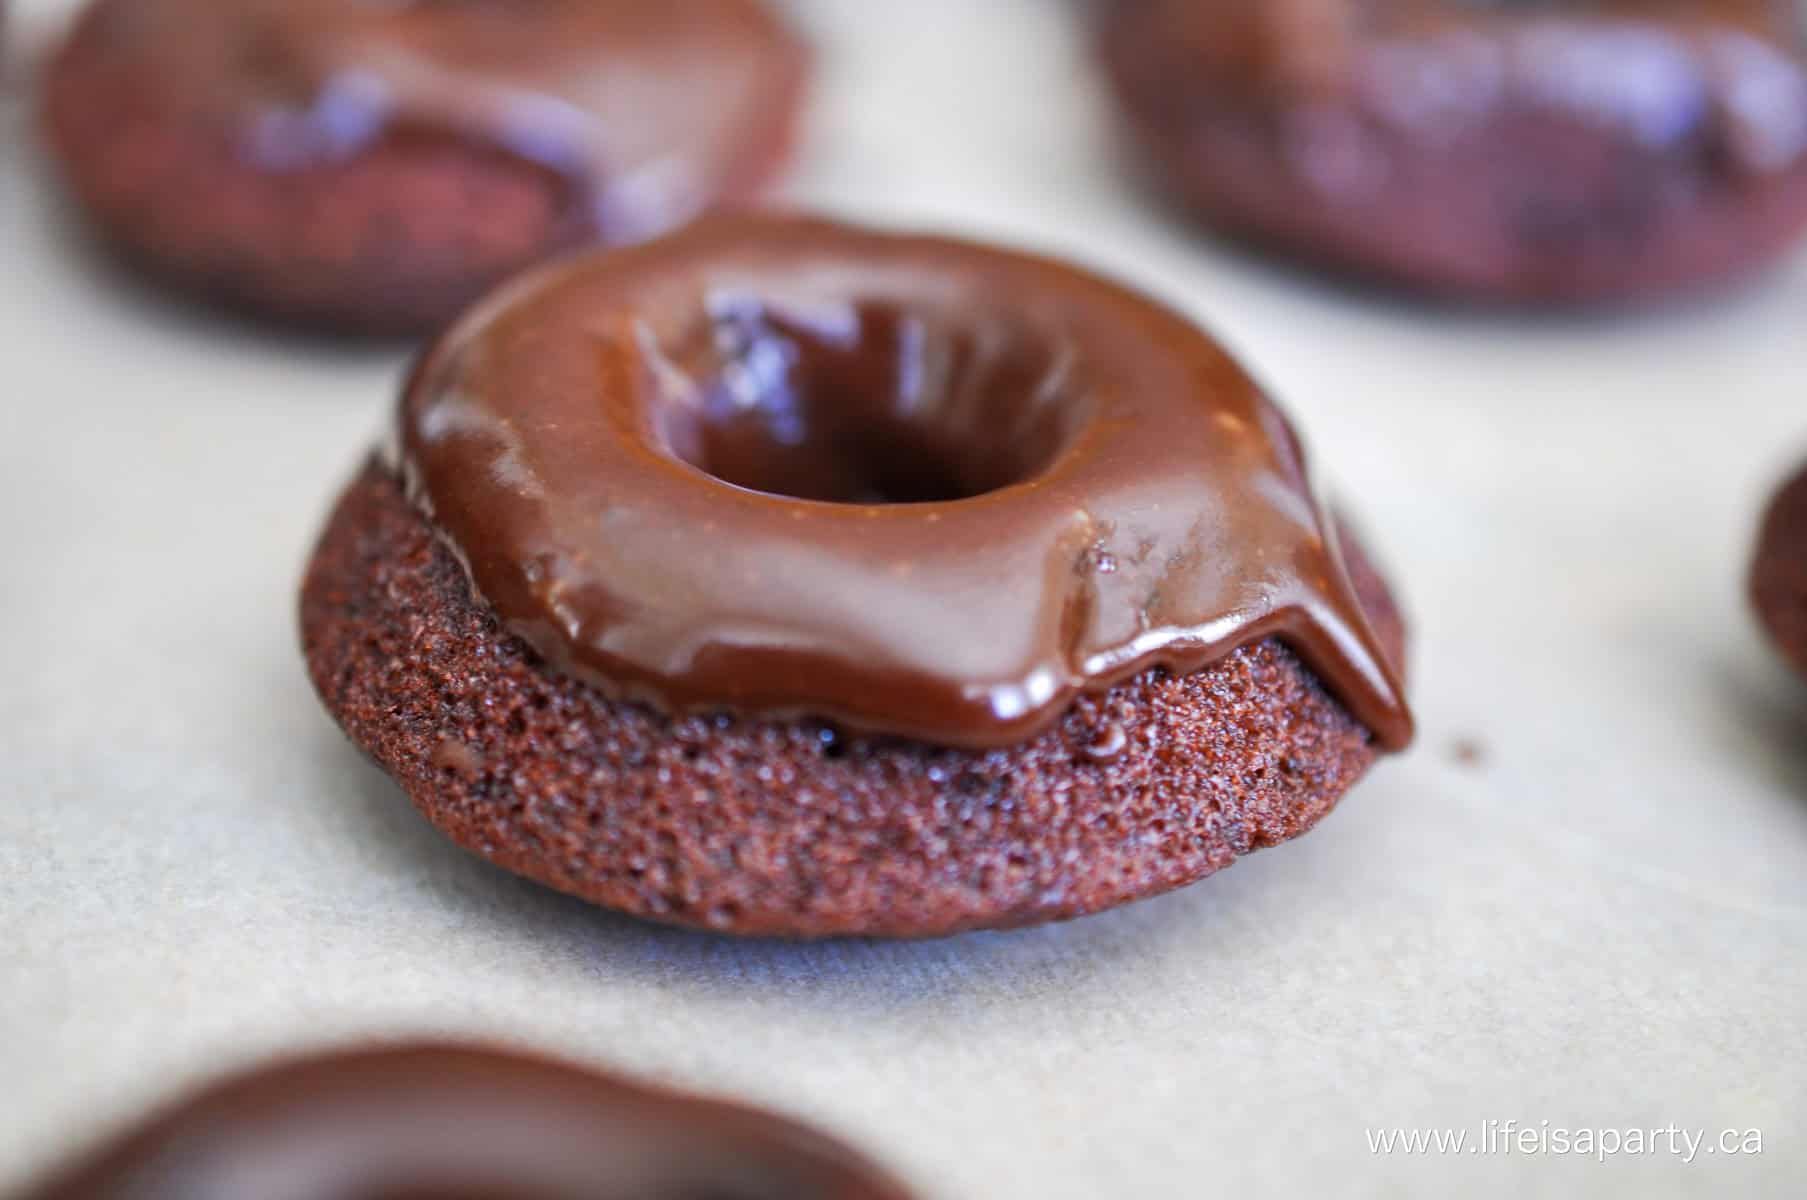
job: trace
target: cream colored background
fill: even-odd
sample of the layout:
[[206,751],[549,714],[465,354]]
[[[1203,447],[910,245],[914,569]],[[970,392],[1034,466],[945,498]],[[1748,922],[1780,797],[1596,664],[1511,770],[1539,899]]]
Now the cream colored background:
[[[385,412],[403,357],[262,335],[200,317],[110,276],[69,237],[14,98],[0,118],[0,1192],[180,1083],[270,1050],[364,1034],[427,1031],[491,1035],[785,1107],[856,1138],[936,1197],[1802,1195],[1807,1166],[1807,694],[1768,657],[1742,607],[1741,578],[1761,498],[1807,443],[1807,256],[1761,286],[1721,301],[1618,320],[1439,314],[1288,274],[1196,238],[1124,181],[1067,6],[1032,0],[817,1],[803,6],[823,49],[821,89],[794,200],[875,220],[955,229],[1066,252],[1140,283],[1209,321],[1278,390],[1375,534],[1416,614],[1417,750],[1384,766],[1313,835],[1177,895],[1063,927],[926,944],[750,945],[638,926],[518,882],[445,845],[341,739],[309,694],[294,642],[294,585],[322,511]],[[1490,1118],[1530,1125],[1762,1127],[1761,1159],[1373,1158],[1366,1126],[1475,1124]],[[41,31],[64,4],[36,0],[22,14]],[[1461,738],[1485,747],[1477,766],[1451,752]]]

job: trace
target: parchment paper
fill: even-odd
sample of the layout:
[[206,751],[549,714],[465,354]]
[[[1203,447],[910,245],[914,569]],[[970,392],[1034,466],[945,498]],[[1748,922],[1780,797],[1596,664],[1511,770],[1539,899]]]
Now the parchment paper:
[[[292,617],[299,571],[327,504],[387,412],[404,354],[275,336],[172,306],[95,261],[61,212],[16,97],[0,119],[0,1193],[179,1086],[265,1053],[373,1034],[432,1032],[494,1037],[781,1107],[856,1139],[935,1197],[1803,1195],[1807,1181],[1807,696],[1758,639],[1740,591],[1762,498],[1807,447],[1807,255],[1755,288],[1622,319],[1449,314],[1316,281],[1201,239],[1125,175],[1069,6],[1040,0],[819,0],[799,7],[823,51],[813,126],[789,199],[868,221],[955,230],[1072,255],[1155,291],[1212,325],[1280,394],[1392,567],[1414,616],[1418,747],[1377,770],[1315,833],[1178,894],[1066,926],[921,944],[743,944],[620,920],[514,879],[445,844],[339,736],[304,681]],[[1373,1154],[1370,1129],[1536,1127],[1760,1129],[1761,1155]],[[41,0],[16,14],[41,34],[67,5]]]

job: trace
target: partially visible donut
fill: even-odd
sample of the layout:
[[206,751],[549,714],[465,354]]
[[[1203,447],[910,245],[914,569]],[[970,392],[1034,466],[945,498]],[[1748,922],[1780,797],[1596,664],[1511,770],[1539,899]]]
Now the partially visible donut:
[[1800,9],[1789,0],[1550,0],[1539,2],[1424,0],[1116,0],[1101,7],[1101,53],[1133,132],[1178,200],[1220,229],[1317,264],[1435,294],[1514,302],[1591,302],[1655,296],[1751,272],[1783,254],[1807,225],[1807,86]]
[[786,156],[806,75],[804,48],[761,0],[425,0],[373,4],[352,0],[97,0],[78,21],[48,74],[45,121],[69,186],[105,239],[145,271],[230,306],[300,323],[361,332],[410,333],[435,328],[500,280],[549,255],[584,244],[640,241],[715,207],[748,200]]
[[1798,670],[1807,675],[1807,467],[1803,469],[1778,490],[1764,515],[1750,575],[1749,590],[1754,609],[1778,650]]
[[856,1152],[796,1122],[730,1103],[687,1096],[546,1059],[462,1045],[421,1043],[322,1054],[284,1061],[216,1083],[153,1115],[142,1124],[24,1193],[22,1200],[491,1200],[906,1200],[909,1193]]

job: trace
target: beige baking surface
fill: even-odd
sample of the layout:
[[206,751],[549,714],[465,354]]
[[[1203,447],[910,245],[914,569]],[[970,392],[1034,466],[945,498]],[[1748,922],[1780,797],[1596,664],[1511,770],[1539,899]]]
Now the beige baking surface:
[[[1774,280],[1726,301],[1619,321],[1439,315],[1284,274],[1195,239],[1122,182],[1067,6],[1046,0],[818,0],[806,9],[824,49],[817,121],[794,199],[879,220],[964,230],[1068,252],[1146,285],[1213,324],[1283,396],[1393,563],[1417,619],[1418,749],[1385,765],[1314,834],[1177,895],[1064,927],[927,944],[744,945],[621,921],[506,877],[444,844],[342,740],[311,697],[294,647],[294,586],[316,522],[386,409],[401,357],[262,336],[169,308],[97,268],[63,227],[14,103],[0,138],[0,1014],[0,1192],[178,1084],[265,1051],[369,1033],[432,1031],[492,1035],[788,1108],[857,1138],[937,1197],[1804,1195],[1807,1185],[1807,696],[1771,662],[1740,603],[1741,572],[1762,495],[1807,443],[1807,256]],[[1651,1125],[1763,1130],[1761,1157],[1371,1155],[1369,1127],[1480,1125],[1486,1120],[1608,1129]]]

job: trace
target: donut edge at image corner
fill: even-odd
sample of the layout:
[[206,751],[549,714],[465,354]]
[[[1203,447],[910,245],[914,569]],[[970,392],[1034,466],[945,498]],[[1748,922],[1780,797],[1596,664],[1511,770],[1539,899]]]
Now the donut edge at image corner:
[[798,1121],[729,1100],[694,1095],[524,1051],[470,1042],[398,1040],[289,1055],[223,1076],[174,1098],[26,1187],[17,1200],[185,1200],[197,1196],[249,1196],[251,1183],[284,1185],[284,1195],[358,1196],[484,1186],[497,1196],[608,1195],[650,1194],[670,1187],[737,1195],[834,1200],[910,1200],[911,1194],[895,1177],[843,1142]]

